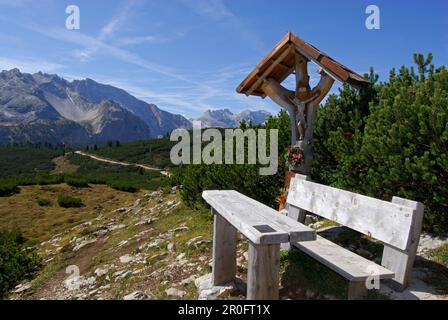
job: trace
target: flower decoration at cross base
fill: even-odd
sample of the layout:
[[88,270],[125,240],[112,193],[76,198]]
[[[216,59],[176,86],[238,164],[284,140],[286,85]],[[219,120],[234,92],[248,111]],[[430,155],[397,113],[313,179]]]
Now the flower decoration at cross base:
[[285,159],[290,170],[292,170],[296,168],[302,164],[304,159],[303,150],[303,149],[296,145],[294,146],[289,146],[287,151],[285,155]]
[[281,211],[285,208],[288,192],[289,191],[285,188],[281,188],[280,191],[280,193],[276,200],[276,201],[279,206],[279,211]]

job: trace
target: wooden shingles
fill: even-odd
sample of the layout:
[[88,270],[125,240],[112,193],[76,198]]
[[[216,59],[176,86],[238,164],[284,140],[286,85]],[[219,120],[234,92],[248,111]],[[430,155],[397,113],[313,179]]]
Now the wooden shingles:
[[[248,95],[253,95],[265,97],[265,95],[261,88],[262,81],[267,78],[272,78],[280,83],[293,73],[295,61],[295,51],[315,63],[324,70],[331,76],[342,83],[347,83],[353,87],[358,88],[370,82],[362,76],[336,61],[313,46],[292,33],[288,32],[262,60],[257,65],[237,88],[236,91]],[[296,50],[290,50],[291,47]]]

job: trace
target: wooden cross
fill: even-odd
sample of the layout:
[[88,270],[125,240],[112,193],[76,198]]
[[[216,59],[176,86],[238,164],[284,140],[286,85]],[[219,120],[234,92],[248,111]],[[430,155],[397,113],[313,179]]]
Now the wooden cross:
[[[355,87],[359,87],[369,82],[363,77],[337,62],[293,34],[288,32],[273,49],[256,67],[237,88],[237,92],[249,95],[267,96],[288,112],[291,122],[291,145],[297,145],[303,150],[304,162],[294,170],[306,176],[310,174],[313,157],[313,149],[312,145],[314,121],[319,104],[329,92],[335,80],[349,84]],[[319,66],[321,78],[318,84],[312,90],[309,83],[308,64],[311,61]],[[281,85],[282,81],[294,72],[297,85],[295,91],[289,90]]]
[[334,83],[334,79],[321,70],[321,78],[317,86],[310,90],[309,77],[307,69],[308,61],[296,53],[296,70],[295,74],[296,78],[296,88],[295,92],[284,88],[279,82],[272,78],[268,78],[263,81],[262,89],[268,97],[283,108],[287,110],[291,121],[291,144],[299,146],[303,151],[304,161],[298,171],[303,174],[309,175],[313,158],[312,137],[313,139],[313,126],[316,112],[319,104],[329,91]]

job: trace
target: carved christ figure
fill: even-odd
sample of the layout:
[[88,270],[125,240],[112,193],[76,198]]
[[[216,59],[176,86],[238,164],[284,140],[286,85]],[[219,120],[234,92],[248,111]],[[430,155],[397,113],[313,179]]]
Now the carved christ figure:
[[317,106],[329,91],[334,81],[325,71],[320,70],[321,78],[318,84],[311,90],[309,83],[309,78],[307,68],[308,60],[302,56],[296,53],[296,65],[295,69],[296,87],[295,91],[288,90],[275,80],[271,78],[265,79],[262,87],[265,94],[288,112],[291,120],[291,130],[292,128],[291,141],[292,145],[295,145],[306,140],[310,145],[312,137],[312,127]]

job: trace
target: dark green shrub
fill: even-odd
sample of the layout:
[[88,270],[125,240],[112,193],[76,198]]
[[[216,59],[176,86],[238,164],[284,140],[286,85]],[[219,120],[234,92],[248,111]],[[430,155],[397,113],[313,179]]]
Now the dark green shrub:
[[138,191],[139,189],[134,186],[130,184],[125,181],[113,181],[108,183],[107,184],[107,185],[114,189],[121,191],[133,193]]
[[47,199],[43,198],[39,198],[37,201],[38,205],[41,206],[49,206],[51,205],[51,201]]
[[[290,121],[286,112],[282,111],[277,116],[269,118],[263,128],[270,129],[279,129],[278,162],[278,169],[277,173],[271,176],[263,176],[259,174],[259,170],[260,166],[256,164],[238,164],[187,165],[177,170],[173,170],[173,174],[166,183],[167,185],[172,184],[182,185],[180,192],[182,199],[187,205],[192,206],[202,201],[201,195],[204,190],[211,189],[231,189],[236,190],[248,196],[264,203],[272,207],[277,207],[276,200],[284,183],[285,167],[285,163],[283,155],[290,142]],[[262,126],[253,128],[255,129],[259,128]]]
[[448,73],[445,67],[436,69],[432,66],[426,71],[419,67],[419,76],[414,73],[413,68],[401,67],[398,73],[391,69],[389,81],[374,85],[369,92],[356,91],[345,86],[339,95],[330,97],[324,107],[319,110],[315,130],[315,160],[312,178],[322,183],[376,197],[389,201],[394,195],[425,203],[424,230],[439,232],[448,232],[448,143]]
[[57,200],[60,207],[67,208],[78,208],[83,206],[82,200],[79,198],[69,196],[61,195],[59,195]]
[[66,183],[70,186],[78,188],[82,188],[89,187],[88,180],[84,178],[80,177],[67,176],[64,178],[64,182]]
[[39,143],[35,144],[30,144],[24,143],[22,144],[14,144],[14,146],[4,146],[0,147],[0,178],[8,178],[17,177],[22,175],[33,176],[49,172],[54,169],[55,163],[51,160],[63,154],[63,147],[59,146],[53,146],[49,144],[43,144]]
[[59,184],[64,182],[65,176],[64,174],[58,174],[54,175],[46,174],[45,175],[41,175],[36,177],[33,182],[33,180],[30,181],[31,186],[32,185],[36,184],[39,185],[44,185]]
[[20,282],[26,279],[30,279],[38,269],[40,266],[41,262],[38,256],[33,252],[27,250],[24,239],[21,232],[18,230],[10,231],[4,230],[0,230],[0,298],[4,298],[10,290],[16,286]]
[[17,183],[13,181],[0,181],[0,197],[9,196],[19,192],[20,190]]

